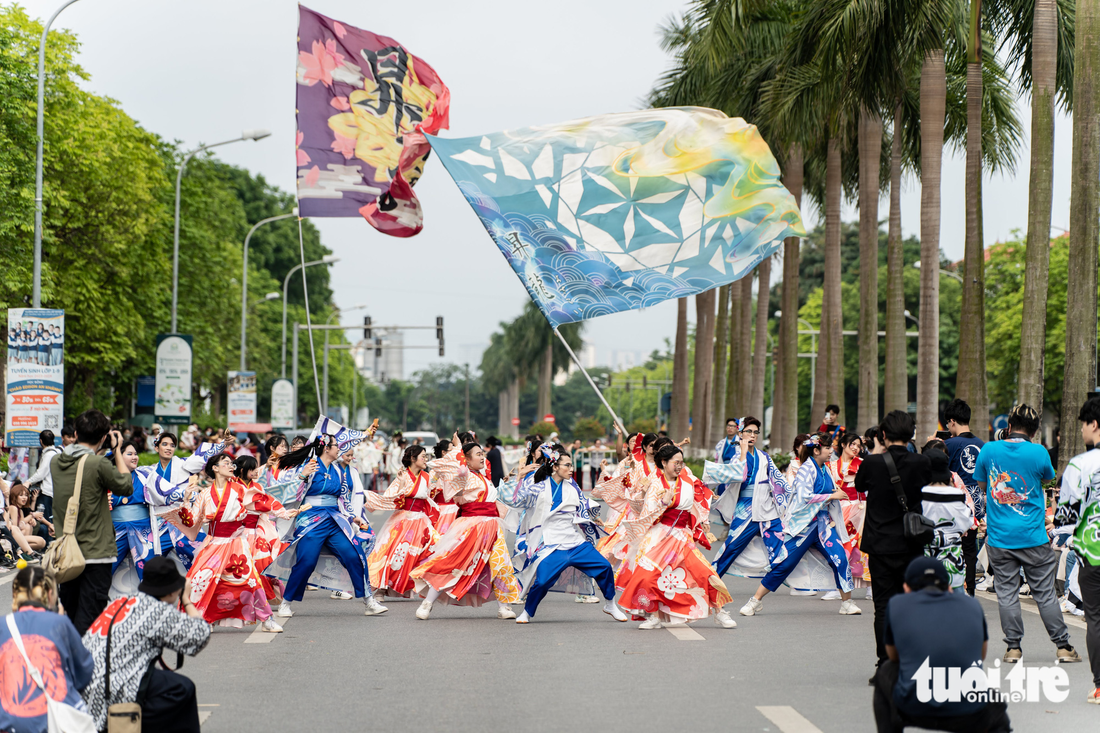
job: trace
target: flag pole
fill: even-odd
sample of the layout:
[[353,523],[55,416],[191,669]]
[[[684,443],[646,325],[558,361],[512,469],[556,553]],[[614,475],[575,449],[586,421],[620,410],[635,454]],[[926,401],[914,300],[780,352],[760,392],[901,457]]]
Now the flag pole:
[[565,347],[573,361],[584,375],[604,406],[608,411],[619,428],[625,440],[626,430],[621,420],[611,407],[591,377],[581,363],[579,359],[562,335],[556,326],[552,329],[561,342]]

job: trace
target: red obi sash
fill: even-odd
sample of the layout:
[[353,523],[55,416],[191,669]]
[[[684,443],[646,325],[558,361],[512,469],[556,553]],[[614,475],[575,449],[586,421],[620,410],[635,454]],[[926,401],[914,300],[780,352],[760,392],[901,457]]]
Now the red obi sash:
[[664,512],[659,521],[662,524],[675,528],[689,528],[693,527],[695,520],[690,510],[685,510],[669,509]]
[[211,532],[211,536],[221,538],[231,537],[235,532],[243,526],[245,526],[244,522],[223,522],[212,523]]
[[243,524],[246,528],[253,529],[258,527],[259,514],[247,514],[243,520]]
[[413,499],[405,499],[403,506],[401,507],[404,511],[417,512],[428,514],[430,513],[430,506],[427,500],[423,499],[415,498]]
[[467,516],[499,517],[499,513],[495,502],[484,501],[476,501],[459,505],[458,512],[458,517]]

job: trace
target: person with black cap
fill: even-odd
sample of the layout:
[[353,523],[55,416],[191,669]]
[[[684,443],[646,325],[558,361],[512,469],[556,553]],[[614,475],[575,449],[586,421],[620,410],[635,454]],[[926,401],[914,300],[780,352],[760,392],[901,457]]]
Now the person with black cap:
[[[196,733],[200,730],[195,685],[190,679],[166,668],[153,667],[165,648],[177,652],[177,670],[182,662],[182,655],[195,656],[205,647],[210,638],[211,628],[190,601],[190,587],[173,560],[164,556],[157,556],[147,561],[137,596],[116,598],[89,628],[83,639],[84,646],[92,653],[95,666],[92,681],[83,691],[85,701],[100,730],[106,729],[108,708],[114,704],[137,702],[142,706],[142,728],[162,733],[181,732]],[[107,683],[108,649],[110,674]]]
[[[936,699],[945,696],[933,693],[932,672],[954,668],[965,672],[973,666],[982,667],[988,648],[988,628],[980,603],[964,593],[951,593],[949,574],[941,561],[931,557],[918,557],[909,564],[905,572],[904,593],[892,597],[888,603],[884,632],[888,658],[876,671],[873,707],[878,733],[891,733],[913,727],[943,731],[1005,733],[1012,731],[1004,701],[988,701],[989,695],[979,695],[971,702],[964,693],[958,701]],[[985,690],[983,684],[966,689]]]

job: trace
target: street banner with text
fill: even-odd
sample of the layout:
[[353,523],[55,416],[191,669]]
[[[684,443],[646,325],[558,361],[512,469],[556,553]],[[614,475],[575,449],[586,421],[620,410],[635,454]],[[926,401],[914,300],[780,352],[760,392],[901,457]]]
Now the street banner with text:
[[159,422],[174,424],[187,424],[191,419],[193,336],[181,334],[159,334],[156,338],[154,415]]
[[64,351],[65,327],[63,310],[20,308],[8,309],[8,345],[6,371],[5,445],[9,447],[39,447],[39,432],[49,429],[59,436],[62,425],[64,396]]

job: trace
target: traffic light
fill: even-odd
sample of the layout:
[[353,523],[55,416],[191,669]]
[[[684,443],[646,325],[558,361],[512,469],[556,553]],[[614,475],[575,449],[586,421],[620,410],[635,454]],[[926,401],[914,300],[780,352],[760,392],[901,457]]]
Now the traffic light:
[[381,337],[375,337],[375,356],[379,358],[382,357],[382,341]]
[[371,316],[364,316],[363,322],[364,326],[364,339],[369,340],[372,338],[372,320]]
[[443,341],[440,341],[439,350],[439,357],[443,357],[445,353],[444,345]]
[[437,316],[436,321],[436,333],[439,344],[439,356],[443,358],[445,351],[443,326],[444,320],[442,316]]

